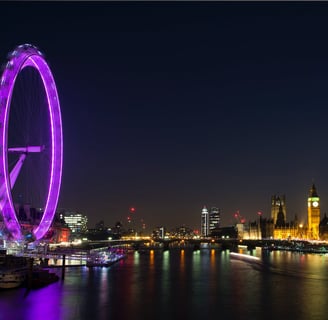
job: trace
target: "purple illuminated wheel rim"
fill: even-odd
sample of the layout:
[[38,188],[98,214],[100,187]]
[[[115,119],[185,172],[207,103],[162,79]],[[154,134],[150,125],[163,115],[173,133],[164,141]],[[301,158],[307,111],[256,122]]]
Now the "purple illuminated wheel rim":
[[9,115],[13,91],[16,79],[20,72],[26,67],[31,67],[35,69],[41,77],[46,95],[50,122],[51,150],[50,173],[50,177],[46,201],[42,218],[39,225],[34,228],[33,235],[36,240],[42,239],[49,229],[53,221],[57,206],[59,195],[62,174],[63,152],[62,124],[59,100],[57,90],[53,76],[50,69],[41,52],[34,46],[29,44],[25,44],[17,47],[9,56],[9,60],[4,69],[0,84],[0,153],[1,157],[0,162],[0,186],[4,186],[0,191],[0,207],[6,228],[11,235],[16,240],[22,240],[23,236],[20,224],[17,218],[11,192],[11,188],[10,175],[8,165],[8,129]]

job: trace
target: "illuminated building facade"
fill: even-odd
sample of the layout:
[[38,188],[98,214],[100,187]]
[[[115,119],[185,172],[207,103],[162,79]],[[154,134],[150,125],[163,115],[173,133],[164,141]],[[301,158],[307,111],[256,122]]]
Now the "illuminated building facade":
[[209,214],[208,210],[205,205],[202,210],[201,217],[201,236],[205,237],[209,236]]
[[[306,225],[295,216],[293,220],[286,221],[286,195],[280,196],[275,195],[271,197],[271,218],[267,219],[260,216],[258,220],[247,224],[241,221],[236,224],[237,236],[240,239],[266,239],[289,240],[293,239],[324,240],[328,240],[328,218],[326,214],[320,222],[320,200],[315,185],[313,184],[310,190],[308,198],[308,224]],[[209,215],[205,206],[202,211],[202,235],[206,234],[206,217]],[[215,235],[219,237],[219,232],[215,231]]]
[[319,239],[319,235],[320,213],[320,199],[317,193],[315,185],[313,184],[310,190],[309,196],[308,199],[308,235],[310,239],[314,239],[315,240]]
[[64,220],[67,225],[70,229],[73,234],[78,234],[83,233],[87,231],[87,221],[88,221],[86,216],[80,213],[76,212],[64,212],[60,214],[60,219]]
[[216,207],[212,207],[209,212],[209,235],[212,235],[213,231],[218,228],[220,227],[220,209]]
[[282,226],[277,226],[277,224],[274,228],[274,233],[273,238],[278,240],[282,240],[300,238],[299,233],[299,229],[295,223],[293,222],[295,221],[291,221]]
[[[275,239],[307,239],[314,240],[323,239],[324,232],[327,236],[324,225],[327,223],[324,221],[320,221],[320,200],[315,185],[313,184],[310,190],[308,198],[308,222],[307,226],[299,222],[296,215],[293,221],[287,222],[286,219],[286,205],[285,196],[280,197],[273,195],[271,201],[271,221],[263,219],[262,222],[261,229],[266,231],[266,236],[271,237],[270,228],[272,231],[272,237]],[[269,227],[271,223],[273,228]],[[320,226],[321,230],[319,233],[319,227]]]
[[271,198],[271,219],[273,219],[274,226],[275,225],[276,225],[279,211],[280,212],[283,212],[283,218],[285,222],[286,220],[286,199],[285,195],[277,196],[278,195],[273,195]]

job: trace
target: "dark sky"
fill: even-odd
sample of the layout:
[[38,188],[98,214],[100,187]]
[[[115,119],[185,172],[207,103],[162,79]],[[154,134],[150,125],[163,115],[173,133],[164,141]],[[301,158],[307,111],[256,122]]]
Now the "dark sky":
[[287,220],[293,219],[295,214],[306,222],[308,192],[314,180],[321,200],[321,215],[328,210],[328,89],[328,3],[323,2],[141,2],[5,2],[1,2],[0,57],[4,63],[7,55],[17,44],[33,43],[44,52],[54,74],[61,102],[64,138],[64,169],[59,206],[82,212],[89,217],[90,227],[103,218],[107,226],[119,221],[125,223],[130,206],[136,206],[135,220],[139,222],[143,219],[149,229],[162,224],[170,228],[183,224],[199,230],[201,209],[204,205],[221,207],[223,225],[232,224],[236,210],[248,220],[256,220],[259,209],[265,218],[270,216],[270,199],[273,194],[286,194]]

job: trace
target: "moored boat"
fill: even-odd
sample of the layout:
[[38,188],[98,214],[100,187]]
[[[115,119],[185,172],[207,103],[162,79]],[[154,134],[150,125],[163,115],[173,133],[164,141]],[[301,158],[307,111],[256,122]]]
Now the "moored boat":
[[40,288],[46,286],[55,282],[59,280],[59,276],[58,275],[54,273],[49,271],[48,269],[44,269],[40,268],[41,269],[35,269],[33,270],[31,276],[30,274],[30,278],[27,278],[27,286],[31,288]]
[[18,257],[10,255],[7,255],[5,250],[1,250],[0,255],[0,288],[5,289],[15,288],[21,286],[23,284],[27,277],[28,268],[27,259],[23,257]]
[[25,281],[27,277],[27,267],[20,267],[16,268],[1,268],[0,271],[0,288],[5,289],[16,288],[22,285]]

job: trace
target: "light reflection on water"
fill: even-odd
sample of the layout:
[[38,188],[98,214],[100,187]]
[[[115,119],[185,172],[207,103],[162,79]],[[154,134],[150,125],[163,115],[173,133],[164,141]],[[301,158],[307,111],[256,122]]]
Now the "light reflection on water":
[[257,250],[252,254],[262,256],[265,264],[272,265],[272,269],[257,270],[250,264],[243,261],[230,260],[229,251],[220,251],[209,249],[195,251],[178,249],[159,253],[155,251],[149,254],[131,253],[127,259],[109,268],[67,268],[65,280],[55,283],[44,288],[27,292],[25,288],[0,291],[0,320],[14,319],[53,320],[93,319],[204,319],[216,315],[225,319],[284,319],[288,318],[299,319],[325,319],[328,311],[326,300],[328,292],[328,256],[275,251],[263,254]]

